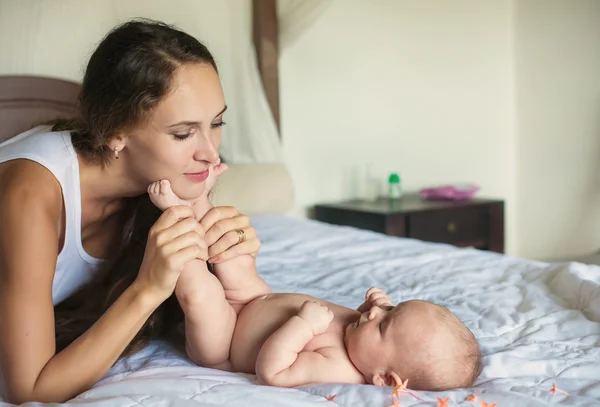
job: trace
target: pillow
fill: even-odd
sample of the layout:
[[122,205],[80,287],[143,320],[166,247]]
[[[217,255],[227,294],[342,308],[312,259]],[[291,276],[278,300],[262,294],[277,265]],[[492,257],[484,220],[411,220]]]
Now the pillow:
[[287,167],[282,163],[263,163],[259,164],[228,164],[229,168],[225,173],[221,175],[212,191],[211,202],[216,206],[234,206],[242,213],[249,216],[273,213],[284,213],[292,209],[294,195],[292,181]]

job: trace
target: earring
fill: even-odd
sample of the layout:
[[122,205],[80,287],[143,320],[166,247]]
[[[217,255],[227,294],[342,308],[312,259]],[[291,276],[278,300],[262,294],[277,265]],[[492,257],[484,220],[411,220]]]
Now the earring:
[[119,159],[119,151],[115,148],[114,152],[115,156],[115,159]]

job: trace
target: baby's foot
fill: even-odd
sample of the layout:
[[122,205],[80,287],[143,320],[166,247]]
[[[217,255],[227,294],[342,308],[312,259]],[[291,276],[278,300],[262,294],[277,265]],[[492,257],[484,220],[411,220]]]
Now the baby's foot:
[[170,207],[175,206],[182,206],[184,205],[191,206],[191,203],[183,200],[178,197],[173,191],[168,180],[163,180],[152,183],[148,188],[148,191],[150,198],[154,205],[163,211]]
[[205,189],[201,196],[192,203],[193,208],[196,215],[199,218],[203,217],[212,207],[212,205],[208,197],[209,193],[215,184],[219,176],[227,170],[228,168],[226,164],[221,163],[210,168],[209,175],[205,182]]
[[172,189],[168,180],[163,180],[154,182],[148,187],[148,191],[151,201],[161,210],[165,210],[170,207],[174,206],[185,205],[193,207],[195,212],[203,210],[205,214],[210,208],[210,203],[208,199],[208,194],[216,182],[217,178],[228,169],[227,164],[219,164],[209,169],[209,175],[205,182],[205,190],[198,198],[190,200],[183,200],[176,195]]
[[219,163],[210,169],[209,175],[205,182],[205,189],[201,197],[208,199],[208,194],[215,184],[219,176],[225,172],[229,167],[223,163]]

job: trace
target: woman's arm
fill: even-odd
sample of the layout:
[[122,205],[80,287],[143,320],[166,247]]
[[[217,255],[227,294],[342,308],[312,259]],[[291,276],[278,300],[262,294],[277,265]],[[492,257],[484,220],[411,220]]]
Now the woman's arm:
[[33,400],[43,402],[62,402],[88,389],[106,373],[158,303],[135,288],[129,289],[90,330],[62,352],[55,356],[54,318],[52,294],[52,286],[56,264],[62,207],[62,196],[60,187],[55,178],[46,170],[36,164],[26,163],[13,166],[20,173],[5,174],[5,182],[0,189],[0,366],[8,402],[21,403]]
[[[52,290],[61,227],[62,199],[60,187],[54,177],[44,168],[34,163],[23,163],[11,174],[4,173],[0,189],[0,374],[3,380],[7,400],[13,403],[32,401],[49,402],[63,402],[92,387],[112,366],[152,312],[170,293],[163,286],[175,285],[179,272],[164,272],[167,264],[172,270],[181,269],[184,259],[167,255],[172,252],[186,252],[190,258],[199,254],[198,250],[164,246],[155,249],[155,240],[173,241],[173,237],[156,227],[151,233],[144,262],[148,263],[135,281],[92,327],[61,352],[55,355],[55,341]],[[172,211],[164,216],[163,228],[193,214],[189,209],[184,208],[179,215]],[[178,234],[185,233],[180,225]]]

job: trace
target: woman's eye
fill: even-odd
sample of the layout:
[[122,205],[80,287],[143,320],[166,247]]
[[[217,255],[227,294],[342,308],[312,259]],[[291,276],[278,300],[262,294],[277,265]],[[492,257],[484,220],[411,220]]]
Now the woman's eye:
[[224,126],[226,123],[223,121],[219,121],[221,122],[215,123],[212,124],[212,128],[218,128]]
[[178,133],[173,133],[174,138],[177,140],[181,140],[181,141],[186,139],[190,137],[192,133],[193,132],[189,132],[187,133],[182,133],[176,134]]

